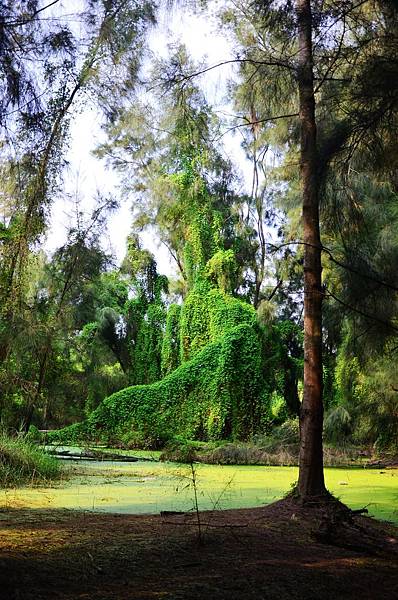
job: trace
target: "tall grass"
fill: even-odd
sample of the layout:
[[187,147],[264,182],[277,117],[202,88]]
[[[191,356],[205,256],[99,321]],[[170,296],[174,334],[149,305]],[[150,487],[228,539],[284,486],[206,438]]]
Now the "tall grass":
[[0,487],[12,487],[29,484],[34,485],[51,481],[60,478],[62,470],[61,466],[56,458],[48,455],[41,449],[33,443],[22,438],[12,438],[4,434],[0,434]]

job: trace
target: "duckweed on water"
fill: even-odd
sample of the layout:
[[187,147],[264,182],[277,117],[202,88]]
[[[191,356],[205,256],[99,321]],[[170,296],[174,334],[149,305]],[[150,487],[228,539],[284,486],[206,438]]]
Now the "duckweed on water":
[[[75,474],[55,488],[22,489],[0,492],[0,504],[7,507],[59,508],[131,514],[158,513],[163,510],[188,511],[193,509],[193,492],[189,466],[166,463],[123,463],[78,461]],[[297,480],[297,467],[227,466],[199,464],[195,465],[199,510],[255,507],[270,503],[282,497],[289,491],[291,484]],[[368,506],[369,514],[378,518],[398,522],[398,469],[380,470],[327,468],[325,472],[327,486],[332,493],[353,509]]]

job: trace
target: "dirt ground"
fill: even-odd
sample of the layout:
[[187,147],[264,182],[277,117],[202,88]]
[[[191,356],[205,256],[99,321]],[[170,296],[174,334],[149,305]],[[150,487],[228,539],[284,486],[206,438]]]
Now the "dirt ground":
[[151,516],[115,515],[60,511],[11,510],[0,513],[0,600],[136,600],[140,599],[193,600],[283,600],[287,599],[314,600],[368,600],[393,600],[398,597],[398,557],[397,528],[357,515],[351,520],[335,511],[332,516],[322,507],[300,507],[292,498],[261,508],[200,513],[202,540],[194,514],[167,514]]

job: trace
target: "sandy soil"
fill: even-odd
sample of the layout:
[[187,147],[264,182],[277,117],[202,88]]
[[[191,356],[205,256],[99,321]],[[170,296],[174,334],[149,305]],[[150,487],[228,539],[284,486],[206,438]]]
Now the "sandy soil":
[[301,507],[292,498],[261,508],[200,513],[202,539],[200,539],[196,514],[169,514],[145,516],[98,514],[48,510],[11,510],[0,513],[0,600],[134,600],[138,599],[195,600],[330,600],[393,600],[398,597],[398,557],[397,528],[358,515],[348,520],[336,510],[331,513],[322,506]]

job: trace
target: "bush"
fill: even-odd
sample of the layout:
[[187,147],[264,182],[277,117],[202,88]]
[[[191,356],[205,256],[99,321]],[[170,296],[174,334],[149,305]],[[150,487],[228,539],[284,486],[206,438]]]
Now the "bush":
[[55,458],[47,454],[31,442],[22,438],[11,438],[3,434],[0,437],[0,487],[12,487],[29,483],[34,484],[42,483],[56,479],[61,476],[61,467],[59,461]]
[[243,443],[229,443],[207,452],[196,454],[196,461],[211,464],[236,465],[255,465],[278,466],[295,466],[298,462],[298,453],[296,448],[291,449],[290,447],[282,448],[269,452],[253,444]]
[[334,444],[345,445],[350,441],[350,436],[352,432],[352,419],[350,414],[344,406],[340,405],[332,408],[326,413],[324,423],[324,437],[326,441]]
[[201,456],[205,453],[214,449],[224,443],[215,441],[211,442],[206,442],[186,439],[180,436],[174,436],[166,445],[160,457],[160,461],[167,461],[190,464],[191,462],[201,461]]
[[187,440],[183,442],[174,441],[167,444],[164,450],[160,456],[160,461],[168,461],[186,464],[189,464],[197,461],[198,457],[197,453],[198,447],[192,442]]
[[269,435],[257,435],[253,436],[253,444],[269,452],[277,451],[288,447],[298,453],[299,443],[299,422],[298,418],[286,420],[282,425],[275,427]]
[[30,425],[28,433],[26,435],[25,440],[31,442],[41,442],[42,436],[42,435],[39,430],[35,425]]

